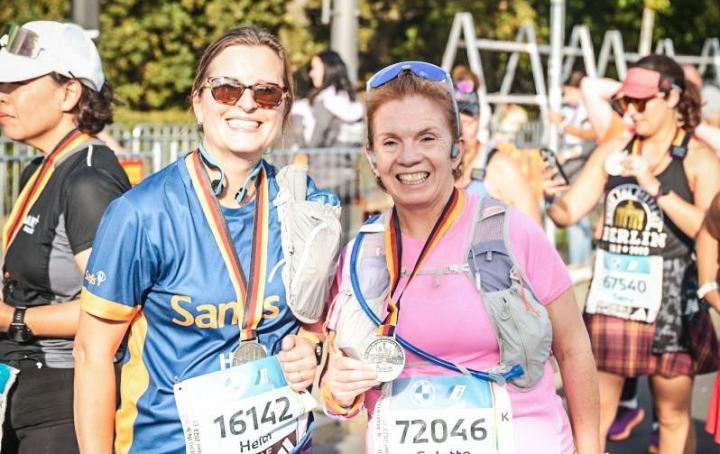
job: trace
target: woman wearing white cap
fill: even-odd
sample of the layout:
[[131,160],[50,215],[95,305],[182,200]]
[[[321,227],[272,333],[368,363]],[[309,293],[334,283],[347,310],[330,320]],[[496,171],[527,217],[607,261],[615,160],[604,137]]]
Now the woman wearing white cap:
[[2,453],[72,453],[78,451],[73,424],[73,338],[77,328],[82,277],[100,219],[109,202],[129,188],[127,177],[112,151],[94,136],[112,121],[111,105],[112,92],[105,80],[99,55],[93,43],[78,25],[39,21],[12,28],[0,41],[0,127],[8,138],[37,148],[43,155],[32,161],[20,176],[22,191],[4,225],[2,242],[3,264],[3,293],[0,309],[0,366],[11,375],[19,371],[15,385],[1,397],[8,405],[3,428]]
[[660,427],[659,453],[695,452],[691,440],[685,448],[691,428],[690,401],[694,375],[717,370],[717,343],[706,306],[699,305],[695,293],[698,287],[693,255],[696,237],[711,199],[720,188],[720,163],[710,150],[692,138],[693,128],[699,123],[700,105],[697,90],[685,81],[682,68],[668,56],[651,55],[642,59],[630,70],[614,100],[616,108],[628,114],[633,122],[634,135],[630,141],[623,137],[606,142],[596,149],[576,180],[562,196],[556,198],[547,213],[559,225],[571,225],[587,213],[604,197],[603,228],[594,270],[594,276],[585,309],[585,318],[598,368],[601,399],[601,435],[605,436],[615,415],[625,377],[650,376]]

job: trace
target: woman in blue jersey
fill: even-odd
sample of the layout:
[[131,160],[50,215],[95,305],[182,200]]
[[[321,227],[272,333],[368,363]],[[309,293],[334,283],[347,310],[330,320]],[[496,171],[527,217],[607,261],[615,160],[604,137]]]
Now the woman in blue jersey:
[[[280,174],[262,158],[282,132],[293,101],[289,61],[285,50],[275,36],[253,27],[241,27],[226,32],[206,50],[200,62],[192,90],[192,104],[202,135],[197,149],[151,177],[112,205],[103,219],[85,277],[80,325],[75,353],[77,360],[75,413],[79,443],[83,452],[106,453],[116,453],[143,452],[163,453],[210,452],[303,452],[309,448],[308,398],[295,393],[306,390],[315,379],[318,339],[298,317],[310,323],[320,317],[289,306],[293,295],[285,292],[288,253],[283,254],[287,224],[282,224]],[[112,358],[127,335],[127,345],[120,382],[120,401],[116,411]],[[310,184],[308,201],[319,192]]]

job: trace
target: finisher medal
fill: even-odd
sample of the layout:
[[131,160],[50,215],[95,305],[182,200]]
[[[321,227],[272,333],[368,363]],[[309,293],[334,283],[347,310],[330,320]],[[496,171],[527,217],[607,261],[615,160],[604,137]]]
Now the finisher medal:
[[394,338],[386,336],[380,336],[375,339],[367,348],[362,359],[375,367],[378,377],[378,381],[383,382],[389,382],[398,377],[404,368],[405,364],[405,354],[403,349],[400,345]]
[[239,347],[233,352],[232,365],[233,367],[265,358],[268,355],[267,350],[263,345],[255,341],[245,341],[240,343]]
[[623,165],[624,161],[628,155],[625,151],[616,151],[609,155],[606,159],[604,165],[605,170],[609,176],[618,176],[622,173],[623,169]]

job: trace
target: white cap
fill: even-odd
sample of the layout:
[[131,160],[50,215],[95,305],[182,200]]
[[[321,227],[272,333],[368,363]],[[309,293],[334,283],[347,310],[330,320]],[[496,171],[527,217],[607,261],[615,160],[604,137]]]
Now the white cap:
[[[0,51],[0,82],[17,82],[39,77],[54,72],[67,77],[78,79],[85,85],[99,92],[105,81],[102,65],[98,52],[94,44],[81,27],[75,24],[50,21],[35,21],[26,23],[22,28],[30,30],[38,35],[37,45],[41,51],[34,58],[10,53],[4,46]],[[0,44],[7,45],[8,36],[4,35],[0,40]]]

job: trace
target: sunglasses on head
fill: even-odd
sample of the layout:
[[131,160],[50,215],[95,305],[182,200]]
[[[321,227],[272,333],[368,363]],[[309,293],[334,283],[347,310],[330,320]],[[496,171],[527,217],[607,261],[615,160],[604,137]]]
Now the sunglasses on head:
[[10,25],[6,34],[0,40],[0,47],[5,48],[8,53],[29,58],[36,58],[43,49],[39,45],[39,38],[38,34],[31,30],[15,25]]
[[366,87],[366,91],[378,88],[396,79],[404,72],[409,72],[415,76],[433,82],[440,82],[447,85],[451,98],[456,119],[457,131],[457,135],[460,136],[460,127],[459,112],[455,96],[455,92],[452,80],[449,74],[441,68],[433,64],[420,61],[404,61],[393,64],[382,69],[373,75],[368,81]]
[[274,83],[258,83],[250,85],[245,85],[235,79],[227,77],[213,77],[208,79],[201,88],[208,88],[214,100],[225,105],[235,105],[242,96],[246,89],[251,90],[254,101],[262,108],[274,108],[280,105],[287,91],[286,88]]

